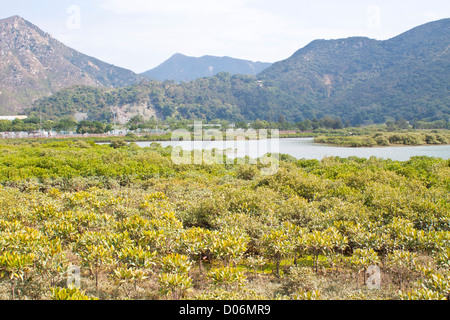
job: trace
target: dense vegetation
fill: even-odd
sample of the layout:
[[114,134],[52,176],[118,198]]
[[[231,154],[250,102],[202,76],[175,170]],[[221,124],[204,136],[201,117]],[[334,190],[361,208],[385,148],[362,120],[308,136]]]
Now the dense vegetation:
[[159,119],[175,118],[212,120],[217,119],[232,121],[253,121],[257,120],[276,121],[281,117],[292,123],[328,117],[339,118],[344,123],[354,126],[363,124],[382,123],[404,119],[412,123],[424,120],[428,122],[441,121],[447,122],[450,117],[450,102],[448,92],[450,78],[448,74],[450,58],[448,48],[450,39],[449,28],[450,19],[444,19],[418,27],[388,41],[378,41],[365,38],[352,38],[328,41],[322,40],[315,41],[298,51],[290,58],[275,64],[256,76],[235,75],[220,73],[215,76],[178,84],[174,82],[146,82],[130,87],[112,90],[78,87],[63,90],[51,97],[39,100],[31,112],[41,112],[48,118],[71,116],[78,112],[88,113],[90,120],[111,120],[110,106],[121,107],[125,112],[130,105],[140,105],[153,111]]
[[[226,73],[220,73],[213,77],[199,79],[191,82],[178,84],[170,81],[162,82],[144,82],[131,87],[116,89],[102,89],[82,86],[78,86],[62,90],[52,96],[41,99],[36,102],[33,108],[27,111],[29,115],[33,113],[41,114],[47,119],[53,120],[57,118],[72,116],[76,113],[87,113],[90,120],[100,120],[113,121],[113,115],[109,107],[127,108],[128,105],[144,105],[149,109],[154,110],[158,118],[165,119],[172,117],[180,119],[202,119],[208,121],[215,119],[221,119],[231,121],[252,121],[260,119],[276,122],[282,113],[276,109],[284,105],[284,100],[289,100],[289,104],[295,104],[295,100],[276,88],[270,90],[263,88],[255,76],[233,75]],[[315,113],[311,112],[306,115],[305,111],[299,111],[298,121],[314,117]]]
[[450,143],[450,135],[447,131],[438,132],[415,132],[393,133],[378,133],[367,135],[361,135],[355,136],[351,135],[343,136],[320,136],[315,138],[316,143],[332,144],[344,147],[382,147],[400,145],[414,146],[425,145],[444,145]]
[[257,76],[266,86],[279,88],[293,98],[297,105],[279,104],[280,109],[290,113],[288,118],[295,116],[297,110],[302,111],[305,105],[316,113],[320,112],[339,117],[355,125],[363,123],[382,123],[390,119],[404,118],[409,121],[426,119],[427,121],[448,120],[450,113],[450,101],[448,96],[450,57],[448,50],[450,39],[450,19],[445,19],[420,26],[386,41],[378,41],[361,37],[333,40],[318,40],[299,50],[290,58],[275,64]]
[[[84,141],[32,141],[11,140],[0,143],[0,297],[6,299],[287,299],[444,299],[450,292],[450,161],[419,156],[406,162],[375,159],[327,158],[322,161],[294,159],[288,156],[281,156],[280,170],[273,176],[262,176],[260,165],[174,165],[170,159],[171,151],[156,144],[144,149],[125,145],[113,147]],[[381,290],[368,290],[365,270],[371,265],[380,265],[382,273]],[[80,267],[81,287],[67,286],[67,277],[73,277],[74,266]]]
[[[105,133],[113,130],[114,123],[109,123],[105,120],[101,121],[82,120],[78,122],[71,116],[53,119],[55,120],[42,119],[37,113],[32,113],[27,119],[4,120],[0,120],[0,132],[38,132],[41,128],[45,131],[64,132],[93,133]],[[279,117],[279,122],[273,121],[264,121],[258,119],[250,122],[244,121],[239,121],[235,123],[226,120],[214,119],[210,123],[201,121],[202,125],[211,126],[216,129],[223,130],[232,128],[243,129],[278,129],[282,131],[294,131],[311,132],[315,130],[329,129],[334,130],[344,129],[344,125],[341,120],[328,117],[320,119],[307,120],[296,123],[287,122],[283,117]],[[165,120],[159,120],[154,118],[146,119],[141,115],[132,116],[125,125],[116,125],[115,129],[126,129],[132,131],[140,131],[145,132],[149,130],[155,130],[159,131],[165,129],[171,131],[179,129],[183,129],[193,131],[195,120],[169,118]],[[421,122],[422,125],[430,125],[429,123]],[[444,127],[448,124],[445,122]]]
[[82,134],[88,133],[93,134],[107,133],[113,130],[113,126],[99,121],[90,121],[84,120],[77,122],[70,117],[64,118],[54,121],[51,120],[43,121],[37,116],[33,116],[26,119],[16,119],[12,121],[8,120],[0,120],[0,132],[26,132],[31,133],[40,131],[41,129],[46,132],[53,131],[58,133],[72,131]]
[[[253,101],[254,109],[245,107],[247,95],[258,83],[249,76],[231,75],[223,73],[216,77],[200,79],[195,82],[177,84],[170,82],[159,83],[155,82],[143,83],[137,86],[126,88],[110,90],[79,86],[61,91],[51,97],[40,100],[34,108],[29,111],[29,119],[24,121],[28,126],[19,125],[6,121],[0,121],[0,131],[28,131],[39,128],[40,116],[44,119],[43,128],[47,130],[68,131],[77,127],[77,131],[81,131],[73,116],[77,112],[87,114],[91,127],[98,127],[99,123],[110,124],[114,123],[114,113],[109,108],[126,105],[146,105],[146,108],[155,110],[157,117],[147,119],[141,115],[134,115],[127,123],[128,128],[132,130],[141,129],[168,128],[172,130],[189,127],[196,120],[201,120],[207,123],[222,124],[222,129],[234,122],[238,128],[271,129],[309,131],[320,129],[329,129],[336,130],[352,127],[352,123],[344,118],[325,115],[316,118],[314,111],[309,113],[295,122],[288,120],[283,113],[273,113],[267,118],[264,109],[258,107],[259,102]],[[408,122],[405,118],[388,119],[385,123],[387,132],[408,129],[450,129],[450,123],[447,118],[433,121],[414,120]],[[263,98],[266,102],[265,106],[277,106],[278,102],[268,103],[269,99]],[[240,106],[246,110],[243,114],[236,106]],[[218,94],[222,95],[220,99],[213,98]],[[95,129],[84,132],[97,133]],[[103,126],[103,130],[107,131],[107,127]],[[228,101],[225,105],[222,101]],[[301,112],[306,112],[306,108]],[[220,82],[217,77],[221,78]]]
[[115,89],[108,89],[85,86],[75,86],[70,88],[59,91],[55,94],[49,97],[39,100],[35,103],[35,107],[28,111],[28,114],[42,115],[45,120],[57,120],[63,118],[72,117],[77,113],[87,113],[90,121],[106,121],[110,123],[114,122],[114,116],[110,109],[111,106],[121,106],[129,104],[139,104],[145,102],[149,94],[145,91],[143,86],[138,86]]

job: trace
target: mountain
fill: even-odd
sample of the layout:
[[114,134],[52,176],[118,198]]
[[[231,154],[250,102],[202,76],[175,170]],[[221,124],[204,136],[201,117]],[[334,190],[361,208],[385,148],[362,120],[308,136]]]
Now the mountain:
[[128,86],[141,81],[141,77],[131,71],[114,66],[83,54],[66,46],[31,23],[18,16],[0,20],[0,114],[17,114],[30,107],[35,100],[42,97],[51,95],[61,89],[76,85],[86,85],[98,87],[117,87]]
[[255,62],[227,57],[204,56],[199,58],[187,56],[177,53],[156,68],[145,72],[141,74],[151,80],[156,80],[161,81],[172,80],[176,82],[185,82],[204,77],[209,77],[217,74],[220,72],[227,72],[233,74],[255,75],[272,65],[269,63]]
[[448,119],[450,115],[450,97],[448,93],[450,86],[450,19],[444,19],[417,27],[389,40],[381,41],[358,37],[335,40],[316,40],[298,51],[291,57],[275,64],[258,75],[259,80],[264,82],[266,86],[272,86],[280,89],[296,101],[296,105],[287,105],[281,110],[291,119],[299,119],[302,115],[302,106],[313,109],[316,116],[322,116],[327,114],[344,118],[356,124],[373,121],[378,123],[390,118],[402,117],[412,121],[416,118],[437,119]]
[[150,81],[122,89],[95,92],[85,87],[74,90],[64,90],[51,97],[38,101],[33,108],[34,112],[42,110],[50,119],[79,112],[90,113],[90,120],[108,120],[112,116],[108,106],[113,106],[125,112],[131,106],[140,106],[136,110],[161,118],[174,117],[211,120],[220,119],[236,121],[257,119],[275,121],[283,117],[291,122],[328,116],[339,118],[354,125],[374,123],[383,123],[388,120],[403,118],[409,121],[420,120],[433,121],[450,119],[450,19],[444,19],[420,26],[391,39],[383,41],[360,37],[332,40],[316,40],[294,53],[290,58],[276,63],[255,76],[222,72],[212,76],[181,83]]

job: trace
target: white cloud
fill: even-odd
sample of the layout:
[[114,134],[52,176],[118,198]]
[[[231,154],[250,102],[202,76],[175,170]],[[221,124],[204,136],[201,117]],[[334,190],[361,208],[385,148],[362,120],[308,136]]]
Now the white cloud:
[[[103,0],[102,7],[120,16],[125,17],[129,15],[135,17],[133,23],[137,27],[127,35],[114,33],[118,39],[123,39],[124,43],[130,43],[131,39],[135,40],[134,48],[143,52],[157,49],[164,59],[176,52],[180,52],[184,54],[199,56],[207,54],[233,57],[254,60],[274,61],[287,57],[285,53],[279,52],[282,50],[280,41],[284,30],[288,30],[292,21],[281,16],[264,10],[246,0],[219,1],[215,0],[172,0],[160,1],[126,0]],[[270,49],[266,48],[268,42],[274,44]]]
[[425,21],[433,21],[441,19],[448,18],[449,16],[448,12],[440,11],[442,12],[430,11],[426,11],[423,16]]
[[159,14],[182,15],[200,16],[222,14],[232,11],[244,5],[246,0],[229,0],[225,1],[221,0],[151,0],[103,0],[102,7],[104,8],[120,14]]
[[[154,67],[177,52],[192,56],[213,55],[272,62],[287,58],[314,39],[332,39],[353,36],[365,36],[377,39],[387,39],[420,24],[424,20],[438,18],[447,10],[438,11],[435,6],[425,10],[419,10],[412,6],[405,7],[389,0],[346,0],[344,4],[329,0],[315,1],[280,0],[103,0],[97,0],[96,7],[103,20],[83,18],[82,29],[75,34],[66,30],[58,32],[62,38],[67,39],[69,45],[103,60],[140,72]],[[368,19],[373,18],[374,13],[367,10],[374,2],[380,9],[380,22],[375,29],[368,27]],[[89,12],[85,11],[83,17],[89,17]],[[413,13],[421,17],[410,17]]]

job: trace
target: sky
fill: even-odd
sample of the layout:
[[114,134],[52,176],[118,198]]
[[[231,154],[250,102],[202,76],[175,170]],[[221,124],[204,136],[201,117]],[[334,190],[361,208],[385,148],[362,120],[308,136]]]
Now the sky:
[[156,67],[176,53],[199,57],[204,55],[225,56],[255,61],[274,62],[286,59],[315,39],[335,39],[353,36],[364,36],[380,40],[386,40],[425,23],[450,17],[450,0],[339,0],[188,0],[16,0],[12,1],[0,0],[0,19],[16,15],[21,16],[73,49],[107,62],[140,73]]

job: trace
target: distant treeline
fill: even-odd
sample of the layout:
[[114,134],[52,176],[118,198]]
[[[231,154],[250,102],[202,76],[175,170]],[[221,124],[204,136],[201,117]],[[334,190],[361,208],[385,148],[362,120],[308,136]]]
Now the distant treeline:
[[[12,121],[6,120],[0,120],[0,132],[25,132],[32,133],[40,130],[62,132],[75,132],[79,134],[101,134],[111,132],[114,128],[112,123],[97,121],[82,120],[78,122],[72,117],[65,117],[53,120],[43,120],[38,116],[34,114],[26,119],[16,119]],[[344,123],[340,118],[325,117],[320,119],[305,120],[295,123],[288,122],[283,116],[279,116],[278,122],[271,122],[264,120],[258,120],[250,122],[244,121],[240,121],[233,123],[229,121],[216,119],[209,123],[201,122],[205,125],[221,130],[225,130],[229,128],[244,129],[278,129],[282,131],[290,131],[300,133],[310,132],[311,133],[328,134],[327,130],[336,131],[344,129],[357,128],[351,127],[349,122]],[[125,126],[121,126],[122,129],[126,129],[132,131],[164,130],[171,131],[179,129],[184,129],[193,132],[195,120],[190,120],[184,119],[180,120],[172,118],[162,121],[154,118],[147,120],[142,116],[133,116]],[[361,127],[366,134],[373,131],[375,129],[390,132],[394,131],[411,129],[418,130],[425,130],[450,129],[450,123],[443,120],[431,122],[418,121],[411,124],[404,119],[400,119],[396,121],[388,121],[385,125]],[[347,132],[341,132],[341,134],[347,134]]]
[[[280,117],[291,123],[328,117],[341,119],[352,126],[384,123],[390,119],[404,118],[410,122],[448,120],[449,115],[445,96],[440,98],[431,105],[427,101],[400,94],[392,101],[388,99],[380,105],[368,105],[367,109],[355,104],[360,99],[357,91],[349,97],[344,97],[343,101],[337,100],[327,107],[319,103],[321,98],[315,96],[314,89],[321,91],[320,87],[311,84],[313,90],[311,96],[300,94],[304,89],[285,88],[284,84],[291,85],[296,83],[295,79],[287,79],[279,83],[268,78],[260,79],[253,76],[235,75],[220,73],[215,76],[184,83],[150,81],[123,88],[109,89],[78,86],[62,90],[49,97],[38,100],[28,112],[29,115],[40,114],[46,119],[53,120],[79,113],[88,114],[88,120],[112,123],[115,118],[111,108],[120,109],[128,115],[132,115],[131,107],[138,107],[156,115],[158,119],[166,120],[173,119],[201,119],[208,122],[218,119],[234,122],[263,120],[277,123]],[[366,93],[372,97],[373,92]]]
[[438,121],[430,122],[418,121],[413,124],[413,128],[416,129],[450,129],[450,122],[448,122],[444,120],[440,120]]
[[321,136],[315,138],[315,142],[318,143],[331,144],[343,147],[370,147],[404,145],[414,146],[425,145],[444,145],[450,143],[450,134],[443,132],[411,132],[399,133],[378,133],[369,135],[353,136]]

